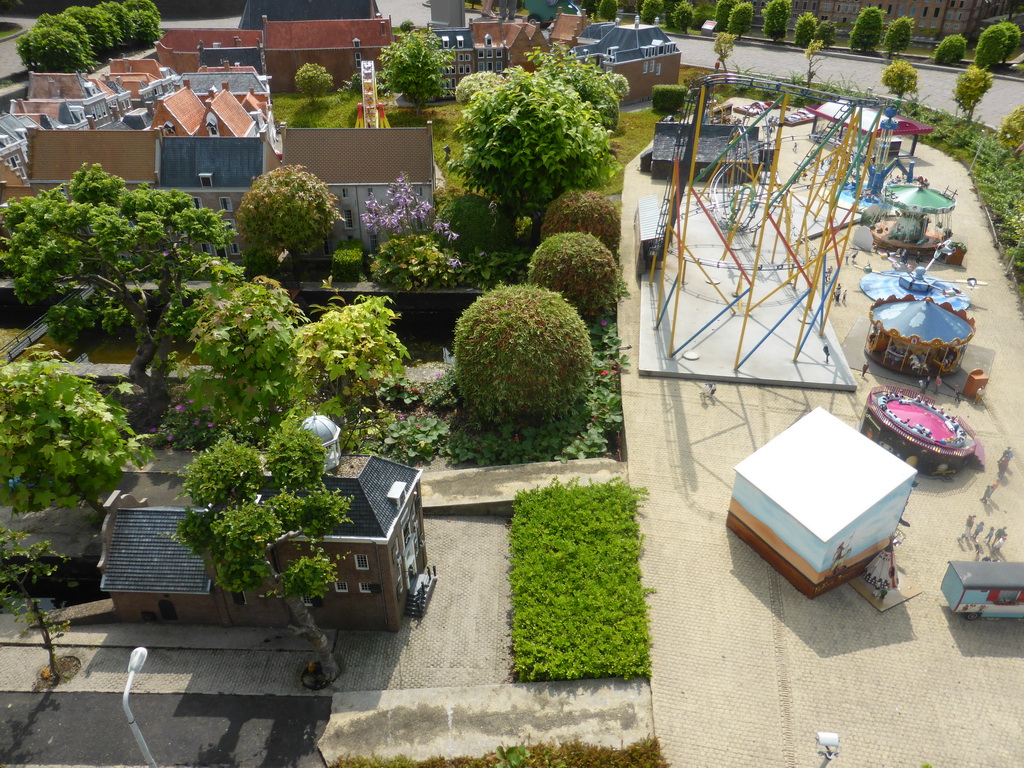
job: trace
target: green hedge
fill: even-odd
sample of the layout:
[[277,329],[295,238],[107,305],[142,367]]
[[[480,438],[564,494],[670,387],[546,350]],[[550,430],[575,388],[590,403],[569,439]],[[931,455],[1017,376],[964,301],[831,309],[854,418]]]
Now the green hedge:
[[661,112],[674,113],[682,108],[686,99],[687,91],[685,87],[678,85],[654,85],[652,95],[652,107],[654,111]]
[[638,561],[641,545],[636,511],[647,490],[633,488],[618,479],[602,484],[580,485],[576,479],[564,485],[556,479],[551,485],[517,493],[510,533],[513,618],[512,631],[514,667],[520,681],[650,676],[648,610]]
[[331,278],[333,282],[351,283],[361,281],[363,274],[363,251],[362,242],[357,239],[340,241],[332,256]]

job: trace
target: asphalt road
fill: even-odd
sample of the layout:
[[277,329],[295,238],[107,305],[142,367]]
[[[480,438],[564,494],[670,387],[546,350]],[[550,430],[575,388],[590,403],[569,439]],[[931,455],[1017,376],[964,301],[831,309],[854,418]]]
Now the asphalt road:
[[[131,709],[158,765],[237,766],[275,768],[324,768],[316,746],[330,715],[331,697],[282,697],[199,695],[132,695]],[[5,707],[0,708],[0,764],[104,766],[144,764],[143,758],[126,721],[119,694],[77,693],[4,693]]]

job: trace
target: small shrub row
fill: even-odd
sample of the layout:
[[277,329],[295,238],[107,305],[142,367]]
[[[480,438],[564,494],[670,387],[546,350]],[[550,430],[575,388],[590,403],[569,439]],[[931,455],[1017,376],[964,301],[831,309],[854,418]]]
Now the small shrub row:
[[684,106],[688,91],[686,87],[679,85],[655,85],[652,94],[652,108],[657,112],[670,113],[674,113],[680,110]]
[[363,254],[362,243],[359,239],[340,241],[332,255],[331,278],[333,282],[357,282],[362,279]]
[[[656,738],[642,740],[618,749],[582,743],[578,741],[563,743],[542,743],[526,747],[510,747],[504,751],[506,756],[515,751],[522,759],[515,763],[521,768],[669,768]],[[493,752],[479,757],[434,757],[419,761],[403,757],[388,758],[378,757],[345,757],[332,764],[329,768],[493,768],[498,765],[512,765],[510,760],[502,761],[499,755]]]
[[564,485],[556,479],[550,486],[519,492],[514,502],[510,536],[511,563],[513,667],[520,681],[649,676],[651,671],[648,609],[638,561],[642,545],[636,515],[638,506],[646,497],[645,489],[634,488],[618,479],[606,483],[582,485],[575,479]]

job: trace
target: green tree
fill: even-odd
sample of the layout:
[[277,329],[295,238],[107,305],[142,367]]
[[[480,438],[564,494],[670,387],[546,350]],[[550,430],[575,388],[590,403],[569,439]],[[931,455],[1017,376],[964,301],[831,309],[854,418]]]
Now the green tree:
[[61,680],[56,653],[55,642],[67,631],[68,623],[54,620],[49,612],[42,608],[40,600],[30,595],[29,586],[54,574],[58,567],[58,561],[66,561],[66,557],[53,551],[49,542],[43,541],[26,546],[20,542],[29,534],[0,527],[0,609],[15,616],[18,621],[40,632],[43,646],[47,653],[49,673],[55,684]]
[[471,74],[464,77],[460,80],[456,88],[456,103],[463,105],[468,104],[472,98],[477,92],[495,87],[502,81],[502,77],[499,73],[483,71]]
[[116,45],[128,44],[132,39],[132,35],[133,31],[131,14],[121,2],[116,2],[108,0],[97,5],[96,9],[106,12],[111,19],[115,27],[115,33]]
[[521,285],[496,289],[481,296],[460,316],[455,329],[455,375],[459,392],[474,416],[486,422],[515,425],[552,419],[564,414],[583,399],[591,373],[592,355],[589,334],[577,311],[559,294],[535,285]]
[[333,77],[323,66],[309,62],[300,67],[295,76],[295,85],[297,91],[311,101],[315,102],[333,90],[334,86]]
[[514,69],[500,87],[480,93],[464,110],[455,134],[463,143],[463,153],[452,165],[469,187],[504,204],[513,216],[523,211],[535,217],[535,228],[539,230],[540,216],[548,203],[567,189],[586,189],[601,186],[612,175],[608,136],[596,112],[582,101],[574,89],[558,79]]
[[145,185],[129,190],[121,178],[105,173],[99,165],[84,165],[73,177],[70,184],[10,202],[4,221],[11,235],[0,261],[14,280],[15,293],[24,304],[47,300],[55,290],[86,288],[94,290],[94,296],[51,308],[47,313],[51,336],[69,341],[100,320],[108,331],[129,323],[136,335],[136,354],[129,367],[128,380],[141,388],[150,402],[149,410],[157,419],[169,403],[167,377],[173,340],[187,335],[190,328],[183,325],[183,307],[188,294],[187,281],[206,279],[217,260],[203,252],[203,244],[226,249],[233,235],[216,211],[196,207],[188,194],[176,190],[152,189]]
[[691,22],[690,28],[700,31],[707,20],[716,20],[716,3],[706,2],[699,2],[694,5],[694,13]]
[[8,13],[14,9],[22,4],[20,0],[0,0],[0,13]]
[[593,235],[580,232],[567,232],[554,235],[544,240],[534,253],[529,264],[528,278],[529,282],[559,293],[584,317],[594,317],[610,310],[625,293],[617,258]]
[[999,136],[1000,141],[1006,145],[1014,149],[1024,143],[1024,104],[1013,109],[1003,120],[1000,127]]
[[727,70],[726,62],[733,52],[735,44],[736,36],[727,32],[719,32],[714,39],[713,50],[717,57],[716,66],[720,63],[722,70]]
[[[562,46],[553,46],[550,51],[535,51],[528,54],[528,58],[537,68],[539,74],[556,79],[572,87],[583,102],[593,108],[601,118],[602,123],[606,129],[613,130],[618,126],[619,116],[619,101],[626,94],[617,89],[616,83],[624,79],[619,75],[606,71],[592,62],[582,61]],[[628,93],[628,80],[625,85]]]
[[936,48],[933,57],[935,62],[941,64],[955,64],[960,62],[963,58],[965,54],[967,46],[967,40],[963,35],[957,34],[953,34],[945,37]]
[[813,39],[820,40],[823,44],[823,48],[827,49],[835,45],[837,37],[835,22],[824,20],[819,22]]
[[971,66],[957,78],[954,90],[954,100],[967,117],[968,122],[972,121],[975,108],[990,88],[994,79],[991,73],[972,64]]
[[794,42],[796,46],[805,49],[814,38],[818,30],[818,25],[817,20],[813,13],[809,12],[804,12],[798,18],[795,26],[794,37]]
[[391,300],[385,296],[359,296],[353,303],[341,306],[332,306],[321,314],[317,321],[301,327],[295,336],[295,361],[302,380],[319,412],[335,415],[343,419],[345,433],[352,437],[366,414],[363,404],[384,380],[404,374],[404,360],[410,355],[392,328],[399,315],[388,306]]
[[643,0],[640,12],[640,18],[642,23],[647,24],[653,24],[656,18],[660,19],[664,14],[664,0]]
[[106,9],[81,6],[70,6],[61,15],[61,19],[72,19],[82,25],[88,36],[93,56],[109,51],[118,45],[120,38],[119,25]]
[[983,31],[980,36],[976,45],[974,62],[977,67],[987,69],[1003,60],[1003,53],[1007,43],[1007,32],[1002,24],[996,24]]
[[908,62],[904,60],[895,60],[881,72],[881,84],[901,100],[905,95],[916,93],[918,86],[918,74],[916,69]]
[[807,64],[807,72],[805,80],[805,86],[810,87],[816,74],[822,63],[821,53],[824,48],[824,43],[820,40],[812,40],[808,45],[804,53]]
[[763,17],[763,34],[775,42],[783,42],[787,34],[789,21],[792,11],[792,5],[791,0],[769,0],[765,7]]
[[860,11],[850,35],[849,42],[851,50],[863,52],[872,52],[876,50],[881,42],[885,12],[881,7],[865,7]]
[[692,26],[694,14],[694,8],[688,1],[682,0],[672,10],[669,15],[669,24],[680,32],[685,34]]
[[909,17],[899,17],[890,22],[886,27],[883,43],[883,47],[890,58],[897,53],[901,53],[909,47],[914,26],[914,20]]
[[1004,30],[1004,43],[1002,51],[1001,63],[1005,63],[1007,59],[1015,54],[1021,43],[1022,31],[1018,25],[1010,21],[1004,21],[997,25]]
[[191,377],[196,399],[212,403],[218,415],[234,419],[243,435],[248,436],[279,425],[298,380],[293,349],[298,325],[304,321],[304,317],[287,292],[275,281],[258,276],[253,282],[229,281],[215,283],[202,299],[198,309],[199,316],[192,334],[195,357],[204,368],[196,368]]
[[613,20],[616,18],[618,11],[618,4],[617,0],[601,0],[599,7],[598,13],[601,18],[608,20]]
[[238,231],[250,246],[285,257],[285,250],[294,256],[317,247],[332,232],[334,223],[338,218],[337,199],[320,179],[301,166],[286,165],[259,176],[243,196],[236,213]]
[[[313,434],[292,425],[272,435],[265,462],[271,474],[270,484],[280,492],[261,504],[254,503],[257,493],[267,484],[262,459],[256,450],[225,439],[198,455],[186,472],[184,488],[195,505],[179,525],[178,534],[185,545],[212,565],[217,583],[228,592],[256,592],[284,599],[293,620],[292,631],[312,644],[320,660],[322,674],[331,681],[341,672],[327,639],[301,598],[323,596],[336,577],[336,561],[325,553],[318,543],[347,517],[351,499],[326,490],[322,478],[325,450]],[[290,543],[300,554],[284,554],[281,548]]]
[[123,0],[122,5],[126,13],[131,40],[146,46],[150,45],[162,36],[160,14],[156,5],[150,0]]
[[740,0],[717,0],[715,7],[715,13],[714,17],[717,25],[716,29],[720,33],[727,32],[732,11],[736,4]]
[[42,72],[65,72],[90,71],[97,65],[93,58],[89,38],[84,27],[76,21],[70,19],[60,25],[38,24],[17,39],[16,50],[24,66],[31,71]]
[[754,11],[752,3],[748,2],[739,2],[734,7],[730,16],[728,32],[734,35],[739,39],[750,30]]
[[[0,452],[0,505],[10,506],[14,513],[34,512],[53,507],[74,507],[83,501],[102,516],[101,498],[117,486],[123,476],[122,467],[130,463],[140,466],[152,455],[129,426],[124,408],[101,395],[90,382],[69,374],[67,368],[55,360],[35,358],[28,361],[0,366]],[[123,392],[127,385],[118,387]]]
[[410,33],[399,35],[393,43],[382,50],[379,60],[382,67],[381,78],[387,89],[396,94],[401,92],[409,102],[413,104],[418,116],[424,104],[432,99],[439,98],[444,92],[444,71],[454,60],[454,51],[442,49],[440,37],[428,30],[415,30]]

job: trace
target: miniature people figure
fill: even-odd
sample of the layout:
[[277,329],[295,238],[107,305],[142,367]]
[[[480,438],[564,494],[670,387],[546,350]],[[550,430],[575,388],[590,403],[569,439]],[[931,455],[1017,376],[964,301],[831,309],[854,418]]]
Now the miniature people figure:
[[862,379],[866,379],[866,375],[868,371],[870,366],[868,362],[865,362],[862,368]]
[[844,288],[842,296],[842,305],[845,306],[847,305],[847,298],[848,292]]
[[1001,459],[1005,459],[1008,461],[1013,458],[1014,454],[1009,446],[1001,455]]
[[997,464],[998,468],[997,476],[1000,480],[1004,478],[1006,472],[1007,472],[1009,464],[1009,459],[1004,456],[998,460]]
[[483,0],[482,6],[481,15],[486,18],[497,18],[497,16],[492,12],[493,0]]
[[826,343],[823,347],[823,353],[825,357],[826,364],[829,364],[830,350],[827,344]]
[[961,391],[958,386],[954,386],[954,395],[955,403],[959,405],[961,401]]
[[999,486],[998,479],[990,485],[986,487],[984,494],[981,500],[984,503],[988,503],[990,500],[994,492]]
[[500,0],[499,13],[499,18],[509,21],[514,21],[516,17],[516,12],[518,3],[517,0]]
[[980,543],[979,539],[985,528],[985,522],[979,521],[976,526],[973,534],[972,539],[976,549],[980,549]]
[[957,541],[966,543],[970,540],[975,522],[976,519],[974,515],[969,515],[966,520],[965,531],[958,537]]
[[991,548],[992,554],[998,558],[1002,557],[1001,556],[1001,550],[1006,542],[1006,537],[1004,536],[996,539]]

